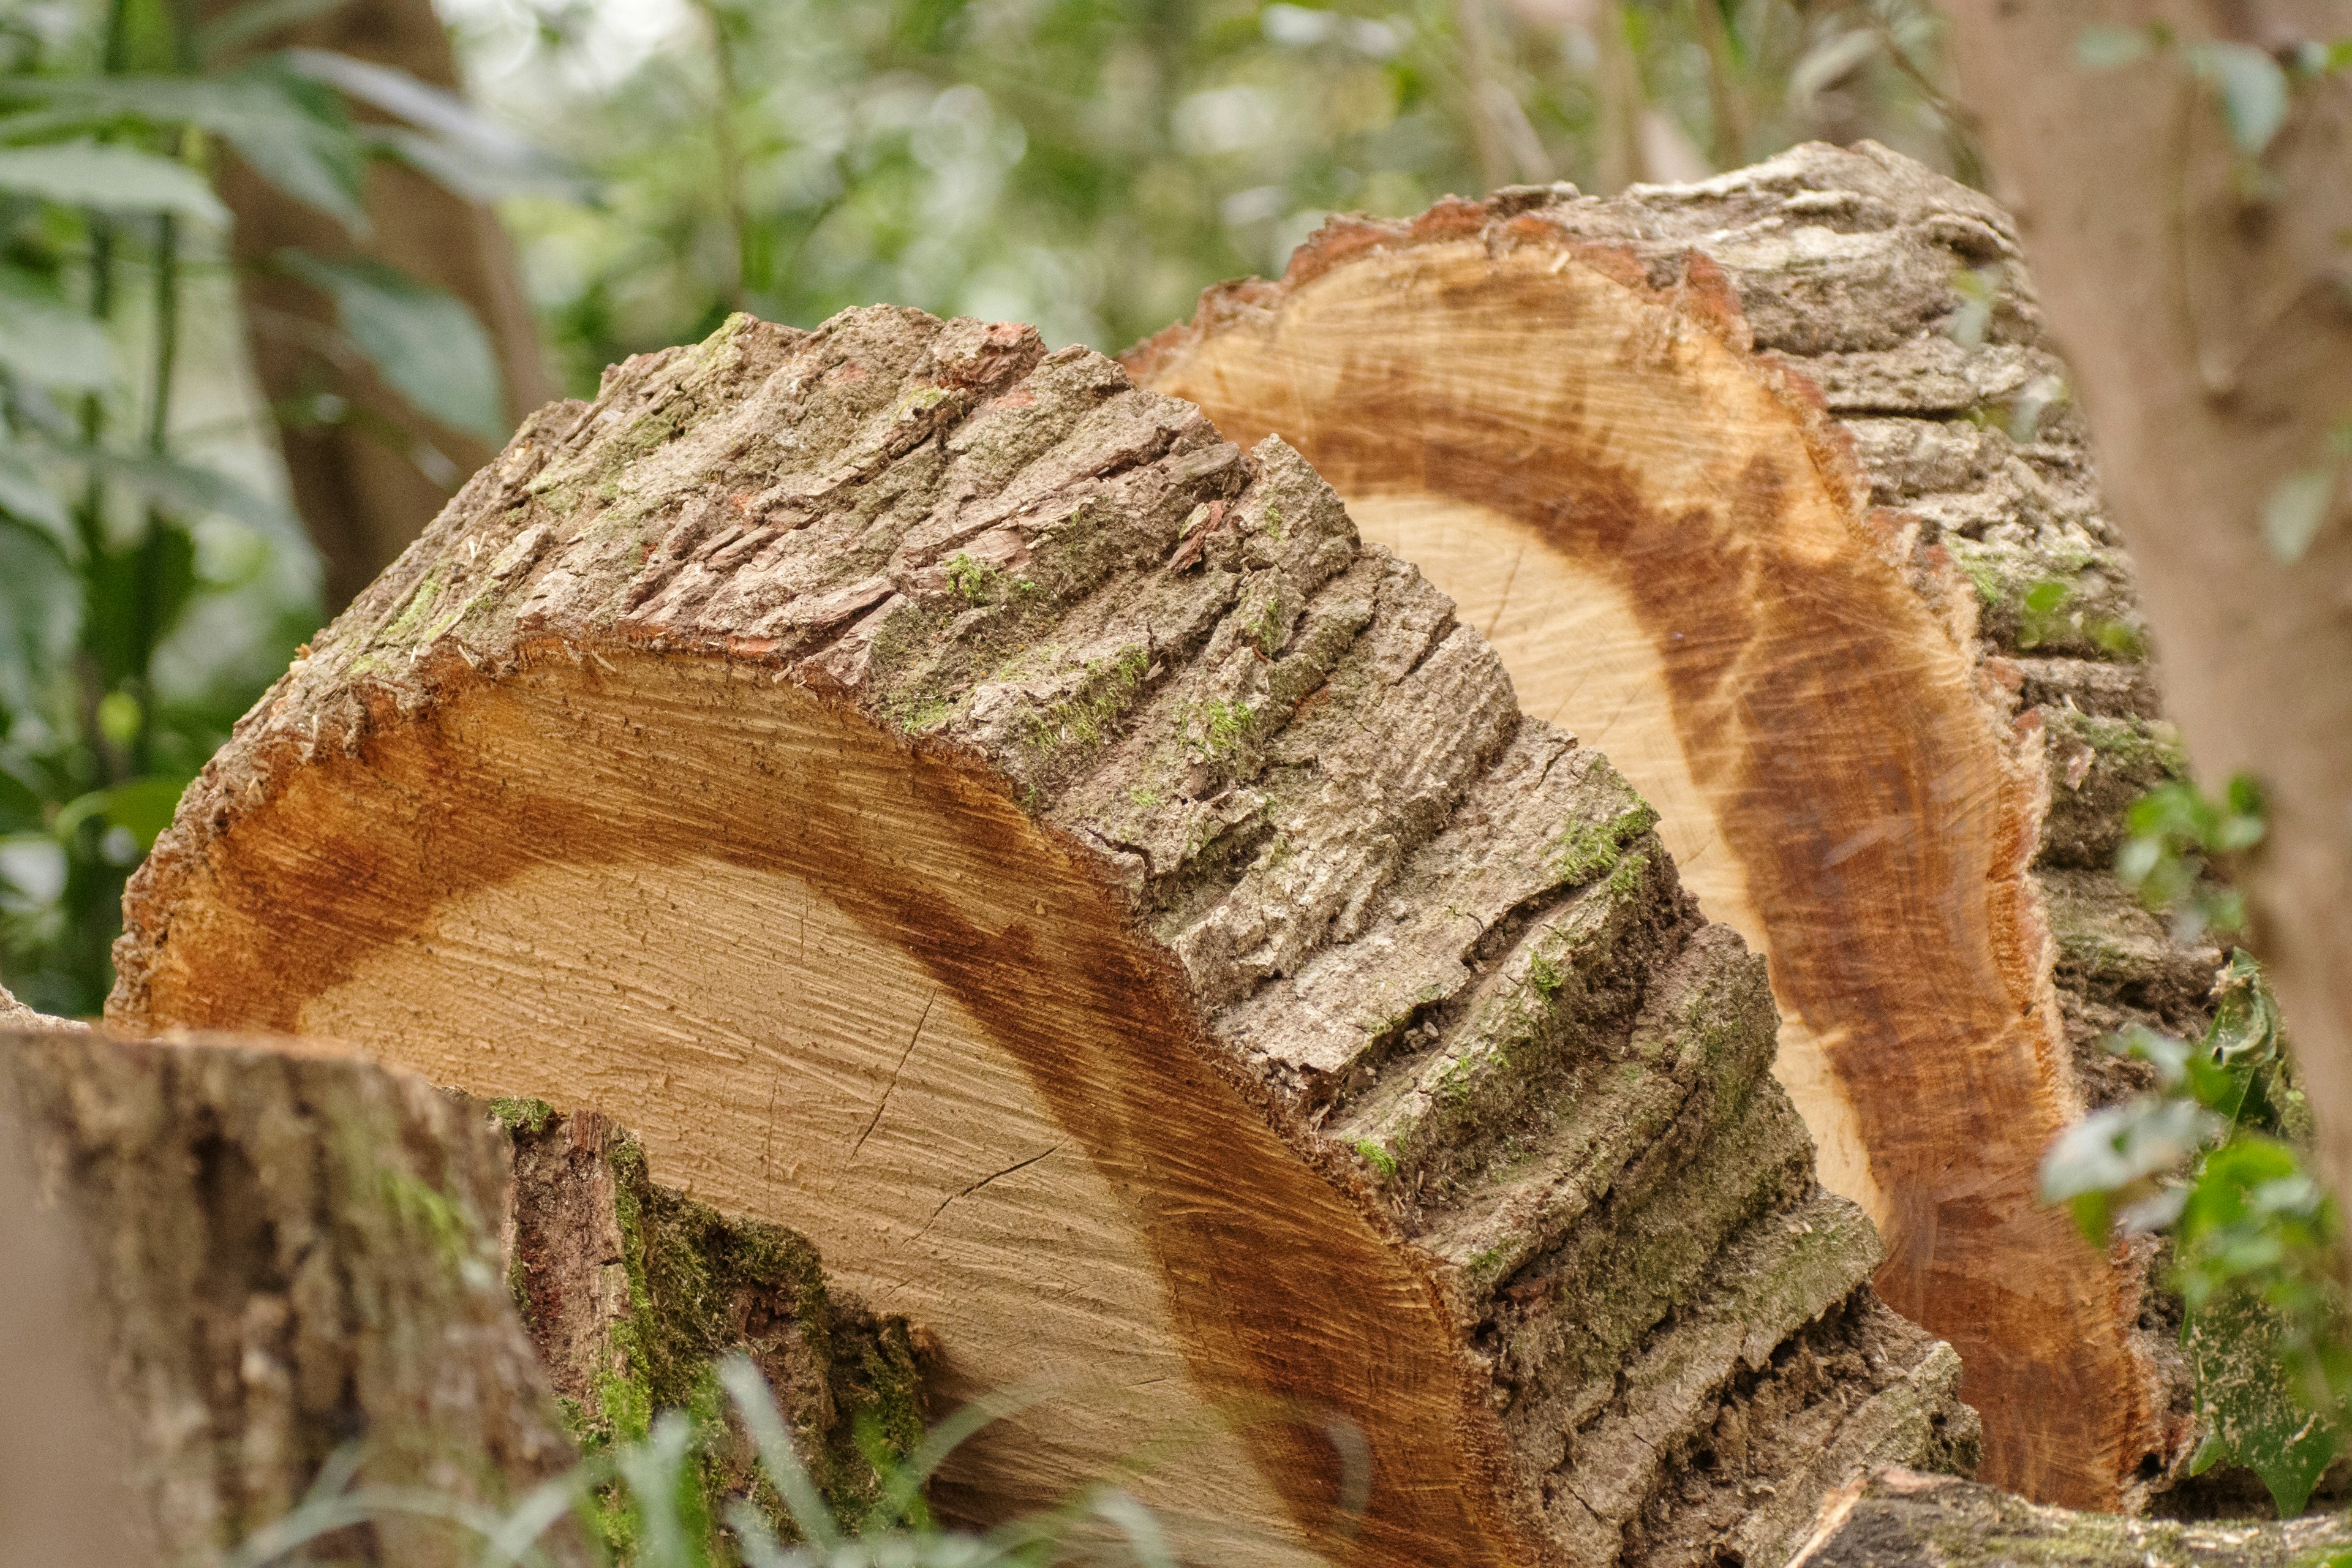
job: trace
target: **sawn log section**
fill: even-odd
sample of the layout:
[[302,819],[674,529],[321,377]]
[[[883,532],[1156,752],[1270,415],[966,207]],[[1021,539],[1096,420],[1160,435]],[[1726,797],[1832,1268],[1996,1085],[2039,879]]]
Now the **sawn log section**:
[[[847,1288],[937,1336],[947,1397],[1017,1384],[1046,1399],[964,1453],[938,1496],[971,1517],[1052,1500],[1126,1464],[1194,1563],[1400,1564],[1765,1561],[1804,1533],[1822,1489],[1864,1458],[1965,1465],[1974,1440],[1951,1352],[1885,1310],[1867,1286],[1878,1245],[1860,1210],[1817,1187],[1806,1132],[1768,1072],[1776,1026],[1760,962],[1681,892],[1645,807],[1598,755],[1519,712],[1496,657],[1413,569],[1363,545],[1334,493],[1279,441],[1244,454],[1188,405],[1136,389],[1113,362],[1012,329],[877,308],[804,333],[737,319],[699,347],[640,357],[609,374],[597,401],[545,409],[260,704],[193,790],[131,892],[112,1016],[125,1026],[236,1024],[340,1036],[464,1089],[604,1110],[640,1133],[656,1177],[723,1210],[792,1225]],[[1361,1517],[1349,1506],[1349,1456],[1370,1461]]]
[[[1783,1017],[1779,1071],[1823,1149],[1823,1181],[1872,1210],[1888,1238],[1881,1293],[1961,1351],[1964,1394],[1985,1418],[1987,1479],[2043,1500],[2111,1509],[2189,1458],[2185,1381],[2161,1368],[2169,1348],[2140,1331],[2142,1262],[2101,1258],[2036,1197],[2041,1154],[2115,1076],[2095,1040],[2127,1016],[2179,1026],[2211,979],[2213,955],[2177,952],[2107,873],[2125,801],[2174,769],[2134,660],[2135,618],[2055,360],[2043,349],[2007,216],[1990,201],[1884,150],[1808,147],[1717,180],[1593,201],[1560,186],[1443,204],[1409,224],[1336,218],[1297,254],[1282,281],[1228,284],[1127,360],[1144,384],[1196,402],[1231,440],[1287,439],[1337,488],[1370,534],[1422,565],[1503,653],[1526,707],[1608,754],[1662,814],[1660,831],[1703,909],[1769,953]],[[1965,344],[1953,332],[1969,268],[1993,305]]]

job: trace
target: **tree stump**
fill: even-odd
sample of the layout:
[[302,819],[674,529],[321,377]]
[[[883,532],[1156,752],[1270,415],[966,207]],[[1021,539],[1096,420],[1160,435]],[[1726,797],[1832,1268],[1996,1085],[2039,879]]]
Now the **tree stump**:
[[1988,1479],[2048,1501],[2128,1506],[2189,1458],[2187,1378],[2143,1289],[2146,1258],[2101,1258],[2035,1196],[2042,1152],[2086,1108],[2135,1087],[2096,1041],[2127,1020],[2198,1029],[2218,954],[2177,945],[2109,872],[2126,803],[2184,770],[2157,708],[2123,561],[2002,212],[1990,201],[1880,148],[1809,147],[1696,186],[1640,188],[1603,202],[1556,186],[1444,203],[1409,224],[1336,218],[1296,255],[1284,279],[1213,289],[1196,316],[1127,356],[1143,384],[1194,402],[1234,441],[1281,435],[1331,480],[1368,533],[1421,565],[1496,644],[1528,710],[1603,750],[1663,816],[1659,830],[1703,908],[1768,953],[1783,1020],[1778,1069],[1822,1150],[1823,1182],[1869,1208],[1888,1238],[1881,1293],[1961,1351],[1964,1394],[1984,1415]]
[[[238,1042],[130,1043],[75,1028],[30,1028],[21,1016],[0,1026],[0,1107],[17,1125],[24,1147],[1,1150],[59,1222],[45,1281],[77,1310],[56,1341],[12,1344],[11,1387],[84,1369],[104,1436],[56,1509],[115,1510],[65,1525],[119,1529],[118,1557],[75,1552],[51,1561],[206,1562],[289,1510],[339,1447],[365,1444],[364,1479],[495,1505],[572,1462],[530,1349],[508,1306],[495,1230],[505,1167],[488,1124],[409,1074]],[[392,1515],[334,1537],[342,1562],[454,1567],[473,1561],[471,1541],[436,1521]],[[560,1539],[550,1543],[558,1562],[586,1559]],[[89,1412],[67,1406],[57,1417],[69,1430]]]
[[734,319],[701,346],[636,358],[609,374],[595,403],[544,409],[260,703],[190,793],[131,891],[110,1016],[124,1026],[259,1026],[338,1036],[464,1089],[614,1114],[640,1134],[656,1176],[729,1215],[784,1222],[818,1244],[837,1280],[936,1333],[946,1398],[1017,1385],[1044,1402],[963,1451],[937,1496],[968,1518],[1053,1501],[1122,1466],[1193,1562],[1391,1564],[1763,1561],[1802,1535],[1822,1489],[1872,1456],[1965,1466],[1974,1439],[1951,1352],[1885,1309],[1866,1284],[1879,1247],[1863,1214],[1817,1187],[1805,1131],[1769,1072],[1776,1026],[1760,961],[1695,911],[1641,802],[1598,754],[1520,712],[1495,654],[1415,570],[1360,542],[1337,496],[1278,440],[1246,453],[1089,351],[1046,352],[1031,331],[873,308],[806,333]]

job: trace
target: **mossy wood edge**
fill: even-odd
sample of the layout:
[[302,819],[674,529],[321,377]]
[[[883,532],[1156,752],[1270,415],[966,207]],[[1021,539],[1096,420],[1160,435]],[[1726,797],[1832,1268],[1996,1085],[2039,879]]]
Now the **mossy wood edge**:
[[[508,1286],[574,1437],[589,1453],[644,1439],[658,1412],[679,1411],[692,1418],[702,1444],[688,1525],[707,1531],[723,1521],[725,1499],[754,1498],[786,1540],[794,1529],[772,1482],[761,1480],[747,1430],[730,1418],[715,1373],[721,1357],[740,1351],[757,1365],[794,1437],[803,1462],[835,1517],[853,1531],[878,1498],[881,1481],[860,1435],[896,1459],[912,1455],[927,1428],[924,1351],[904,1319],[878,1318],[829,1283],[817,1251],[804,1237],[774,1224],[730,1218],[653,1182],[641,1143],[631,1132],[591,1110],[562,1115],[541,1100],[496,1100],[488,1111],[510,1139],[513,1167],[500,1231]],[[601,1523],[611,1545],[627,1546],[632,1518],[617,1497],[605,1499]]]
[[[1520,714],[1495,655],[1414,570],[1360,542],[1339,500],[1287,447],[1234,447],[1193,407],[1137,389],[1112,361],[1011,328],[873,308],[806,333],[736,319],[700,346],[636,358],[609,374],[596,401],[546,408],[266,697],[198,781],[130,891],[110,1017],[126,1027],[242,1026],[332,1035],[466,1090],[604,1111],[638,1132],[656,1176],[729,1215],[786,1223],[819,1246],[836,1281],[936,1334],[944,1398],[1017,1385],[1043,1402],[962,1450],[936,1493],[951,1512],[991,1518],[1123,1473],[1199,1563],[1453,1563],[1769,1561],[1809,1525],[1818,1493],[1871,1458],[1965,1466],[1974,1441],[1951,1352],[1885,1310],[1867,1286],[1878,1242],[1858,1209],[1819,1191],[1805,1131],[1768,1072],[1776,1026],[1759,962],[1682,894],[1646,808],[1597,754]],[[1370,1492],[1360,1518],[1345,1496],[1349,1454],[1369,1451]]]
[[2217,953],[2178,945],[2108,870],[2133,796],[2183,772],[2171,729],[2160,721],[2129,586],[2057,360],[2045,348],[2010,218],[1993,203],[1878,146],[1811,146],[1704,183],[1585,199],[1570,187],[1518,188],[1398,223],[1335,218],[1296,254],[1285,277],[1209,290],[1197,315],[1126,356],[1142,384],[1197,403],[1232,440],[1283,437],[1337,488],[1369,535],[1418,563],[1496,643],[1527,709],[1605,752],[1663,816],[1659,830],[1703,908],[1768,953],[1783,1020],[1778,1069],[1822,1147],[1824,1183],[1869,1207],[1888,1238],[1881,1293],[1961,1351],[1965,1394],[1985,1417],[1988,1479],[2051,1502],[2128,1507],[2176,1479],[2194,1450],[2186,1376],[2146,1254],[2102,1258],[2036,1199],[2041,1153],[2085,1109],[2138,1087],[2096,1041],[2125,1022],[2200,1030]]

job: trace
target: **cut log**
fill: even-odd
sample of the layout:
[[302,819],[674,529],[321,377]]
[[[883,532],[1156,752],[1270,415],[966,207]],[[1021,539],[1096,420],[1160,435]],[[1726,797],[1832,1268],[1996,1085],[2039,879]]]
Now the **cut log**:
[[[1988,1478],[2037,1498],[2094,1508],[2131,1504],[2179,1469],[2193,1448],[2176,1352],[2142,1325],[2146,1256],[2101,1258],[2035,1197],[2042,1152],[2084,1108],[2134,1087],[2095,1042],[2124,1021],[2197,1028],[2217,954],[2178,947],[2109,873],[2126,802],[2181,769],[2143,664],[2126,573],[2021,273],[2009,219],[1990,202],[1882,149],[1810,147],[1696,186],[1641,187],[1605,202],[1559,186],[1445,203],[1409,224],[1335,219],[1297,254],[1284,279],[1212,289],[1197,316],[1127,356],[1143,384],[1197,403],[1231,440],[1286,439],[1336,486],[1368,534],[1424,568],[1504,657],[1525,708],[1604,751],[1661,814],[1660,832],[1704,910],[1769,954],[1782,1017],[1778,1071],[1822,1146],[1823,1182],[1867,1207],[1888,1237],[1880,1292],[1962,1352],[1965,1396],[1984,1415]],[[1977,347],[1951,335],[1969,268],[1992,289]]]
[[[495,1225],[505,1166],[492,1129],[412,1075],[236,1043],[133,1044],[79,1030],[0,1028],[0,1110],[20,1127],[32,1186],[55,1206],[80,1343],[9,1342],[10,1387],[25,1392],[29,1375],[87,1367],[121,1462],[75,1479],[85,1503],[126,1473],[114,1518],[135,1544],[123,1562],[206,1562],[289,1510],[339,1447],[363,1442],[365,1480],[425,1488],[449,1500],[495,1503],[569,1467],[572,1455],[500,1279]],[[436,1521],[393,1515],[336,1535],[340,1563],[457,1565],[474,1561],[472,1540]],[[586,1561],[576,1542],[550,1542],[557,1562]]]
[[1243,454],[1188,405],[1135,389],[1114,363],[1016,329],[874,308],[806,333],[735,319],[701,346],[636,358],[609,374],[596,403],[545,409],[261,702],[194,787],[131,891],[110,1016],[126,1026],[244,1025],[336,1035],[457,1088],[612,1113],[641,1135],[655,1175],[729,1215],[787,1224],[818,1244],[837,1280],[936,1333],[944,1398],[1017,1385],[1044,1402],[963,1450],[938,1490],[950,1512],[990,1519],[1125,1472],[1195,1563],[1762,1563],[1802,1535],[1821,1491],[1873,1456],[1965,1468],[1975,1439],[1950,1351],[1888,1311],[1866,1284],[1879,1248],[1865,1216],[1816,1185],[1807,1134],[1768,1071],[1776,1026],[1759,959],[1696,915],[1639,800],[1599,755],[1520,713],[1495,655],[1415,571],[1360,543],[1337,497],[1279,441]]
[[1851,1480],[1831,1496],[1815,1530],[1789,1568],[2008,1568],[2025,1563],[2053,1568],[2286,1568],[2333,1560],[2352,1545],[2352,1519],[2334,1513],[2275,1522],[2149,1521],[2036,1506],[1988,1487],[1893,1468]]

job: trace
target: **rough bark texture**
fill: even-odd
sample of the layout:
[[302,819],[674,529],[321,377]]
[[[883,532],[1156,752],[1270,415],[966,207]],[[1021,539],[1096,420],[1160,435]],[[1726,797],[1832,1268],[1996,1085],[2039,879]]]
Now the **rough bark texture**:
[[[366,1443],[365,1479],[491,1502],[560,1471],[572,1461],[529,1344],[507,1307],[494,1227],[505,1170],[493,1130],[414,1077],[362,1062],[309,1058],[238,1043],[129,1043],[79,1029],[14,1028],[0,1034],[0,1094],[21,1123],[33,1184],[72,1238],[84,1346],[43,1345],[37,1352],[69,1364],[87,1352],[128,1466],[124,1521],[143,1563],[203,1563],[289,1510],[339,1447]],[[470,1542],[436,1523],[392,1518],[340,1535],[341,1561],[425,1565],[471,1562]]]
[[2294,110],[2252,182],[2236,160],[2218,103],[2172,50],[2106,73],[2079,65],[2075,41],[2093,24],[2166,22],[2184,42],[2220,39],[2271,49],[2352,33],[2352,11],[2341,3],[2016,5],[1966,0],[1952,6],[1954,55],[2003,187],[2018,208],[2026,246],[2100,447],[2117,519],[2137,560],[2171,703],[2205,777],[2216,783],[2242,768],[2263,780],[2270,808],[2270,847],[2246,883],[2259,950],[2280,999],[2316,1115],[2322,1166],[2338,1194],[2352,1189],[2352,908],[2344,892],[2352,877],[2352,625],[2344,591],[2352,563],[2340,487],[2310,553],[2286,565],[2266,549],[2260,516],[2281,478],[2330,461],[2327,432],[2352,412],[2352,320],[2343,289],[2343,236],[2352,225],[2352,161],[2344,157],[2352,85],[2341,73],[2296,87]]
[[[5,1289],[0,1290],[0,1379],[20,1417],[0,1424],[0,1563],[9,1568],[47,1568],[61,1563],[119,1568],[153,1560],[152,1546],[126,1526],[133,1500],[121,1481],[126,1468],[98,1377],[98,1358],[81,1326],[88,1268],[54,1209],[39,1204],[12,1097],[0,1096],[0,1258],[6,1258]],[[0,986],[0,1030],[26,1029],[54,1023],[17,1003]]]
[[[814,1247],[779,1226],[731,1218],[651,1182],[640,1142],[593,1111],[562,1116],[541,1101],[505,1100],[490,1109],[512,1139],[513,1168],[502,1231],[509,1289],[576,1437],[591,1448],[642,1436],[652,1412],[674,1408],[705,1415],[720,1406],[712,1370],[719,1358],[740,1349],[756,1362],[797,1440],[803,1462],[839,1519],[854,1523],[873,1502],[879,1479],[857,1441],[860,1421],[902,1458],[919,1444],[926,1424],[921,1356],[906,1320],[877,1318],[854,1298],[830,1288]],[[701,1473],[709,1498],[752,1494],[754,1455],[740,1433],[717,1442]]]
[[[640,357],[609,374],[597,402],[546,409],[257,706],[192,791],[131,892],[111,1016],[125,1025],[242,1023],[334,1033],[467,1089],[613,1110],[642,1136],[655,1175],[729,1214],[786,1222],[819,1244],[836,1279],[936,1331],[948,1397],[1029,1380],[1055,1397],[957,1461],[939,1496],[971,1516],[1057,1500],[1150,1441],[1171,1437],[1135,1483],[1197,1562],[1392,1563],[1767,1561],[1809,1526],[1819,1493],[1874,1456],[1966,1468],[1975,1443],[1951,1352],[1885,1310],[1867,1286],[1879,1247],[1865,1216],[1817,1187],[1805,1131],[1769,1073],[1775,1024],[1760,962],[1682,894],[1645,807],[1598,755],[1519,713],[1495,655],[1413,569],[1363,545],[1335,495],[1279,441],[1245,453],[1091,352],[1045,353],[1031,331],[875,308],[805,333],[737,319],[699,347]],[[1370,1500],[1351,1519],[1339,1458],[1362,1441],[1371,1460]]]
[[[424,527],[446,501],[449,485],[495,455],[480,437],[438,424],[431,409],[415,409],[350,354],[326,352],[335,322],[331,302],[273,265],[278,252],[289,247],[329,257],[363,256],[384,261],[467,303],[489,338],[504,378],[509,413],[517,418],[554,394],[509,238],[492,212],[443,187],[403,163],[377,159],[368,169],[363,202],[370,232],[355,238],[334,218],[289,197],[240,163],[231,163],[221,187],[235,217],[234,243],[250,353],[266,398],[289,416],[279,435],[297,505],[325,562],[325,601],[331,609],[349,603]],[[429,0],[350,0],[256,41],[255,48],[312,47],[386,65],[452,92],[460,89],[454,51]],[[326,425],[302,411],[321,393],[341,397],[356,414]],[[427,472],[403,447],[423,441],[448,461],[446,480]],[[385,118],[368,105],[349,104],[353,118],[364,121]]]
[[1817,1528],[1790,1568],[2008,1568],[2020,1563],[2052,1568],[2289,1568],[2326,1561],[2352,1545],[2352,1521],[2335,1513],[2273,1523],[2189,1523],[2123,1518],[2033,1505],[1992,1489],[1948,1478],[1891,1468],[1851,1481],[1830,1498]]
[[[1871,1208],[1889,1237],[1880,1291],[1963,1352],[1965,1394],[1986,1418],[1988,1477],[2042,1498],[2104,1508],[2134,1501],[2188,1458],[2187,1387],[2138,1258],[2099,1258],[2034,1196],[2040,1154],[2069,1121],[2131,1085],[2096,1041],[2126,1021],[2198,1028],[2217,954],[2179,949],[2109,872],[2126,803],[2181,768],[2140,649],[2128,570],[2102,510],[2079,420],[2064,404],[2008,219],[1990,200],[1867,143],[1853,153],[1815,145],[1709,182],[1584,200],[1569,186],[1507,190],[1482,205],[1451,201],[1410,224],[1335,220],[1296,256],[1285,279],[1212,289],[1196,317],[1127,356],[1145,384],[1196,401],[1232,439],[1285,437],[1337,487],[1370,533],[1421,564],[1496,640],[1528,708],[1603,750],[1664,813],[1661,830],[1705,909],[1769,952],[1783,1016],[1780,1070],[1825,1151],[1824,1182]],[[1954,341],[1959,275],[2004,267],[1977,343]]]

